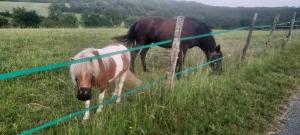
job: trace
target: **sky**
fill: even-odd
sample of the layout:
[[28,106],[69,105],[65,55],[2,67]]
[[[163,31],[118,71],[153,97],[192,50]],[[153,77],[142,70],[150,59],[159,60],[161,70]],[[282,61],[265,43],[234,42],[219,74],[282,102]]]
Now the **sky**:
[[187,0],[190,1],[195,1],[200,2],[204,4],[215,6],[223,6],[236,7],[240,6],[245,7],[274,7],[291,6],[300,7],[300,0]]

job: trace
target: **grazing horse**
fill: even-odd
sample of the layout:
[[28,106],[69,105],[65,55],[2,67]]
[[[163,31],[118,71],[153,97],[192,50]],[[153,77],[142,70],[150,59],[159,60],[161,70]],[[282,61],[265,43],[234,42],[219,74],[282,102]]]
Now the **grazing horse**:
[[[175,30],[176,20],[171,18],[161,17],[151,16],[153,17],[147,17],[140,20],[134,23],[130,28],[127,35],[116,37],[114,38],[122,42],[127,42],[133,46],[131,47],[135,47],[153,43],[156,42],[173,39]],[[208,61],[211,61],[222,57],[222,54],[220,46],[216,46],[215,40],[213,36],[208,36],[199,38],[183,41],[181,41],[180,48],[180,52],[178,58],[176,67],[176,71],[182,71],[182,65],[184,62],[186,54],[188,49],[196,46],[200,48],[205,54]],[[197,35],[206,34],[211,32],[210,28],[205,24],[193,18],[189,18],[185,18],[181,34],[181,37],[193,36]],[[141,60],[143,67],[144,72],[148,71],[146,65],[145,58],[149,48],[141,49]],[[211,70],[217,71],[222,70],[222,65],[221,60],[210,64]],[[134,68],[135,59],[140,50],[131,53],[131,58],[132,58],[130,70],[133,72],[135,71]],[[159,47],[167,48],[171,48],[173,44],[164,44]]]
[[[114,96],[118,96],[116,102],[118,104],[121,100],[121,94],[124,81],[127,81],[135,84],[139,86],[140,82],[133,74],[129,69],[130,60],[131,60],[129,52],[122,54],[118,54],[108,57],[96,59],[76,64],[72,64],[70,67],[70,71],[71,77],[75,85],[77,85],[77,98],[80,100],[85,101],[85,107],[89,109],[90,103],[92,96],[91,89],[92,85],[100,89],[99,100],[100,106],[98,107],[97,112],[101,112],[103,107],[102,103],[108,86],[110,82],[115,82],[115,89],[112,95]],[[126,46],[119,44],[111,44],[103,49],[88,48],[82,51],[77,54],[72,58],[73,60],[96,56],[114,52],[117,51],[127,50]],[[88,110],[84,115],[83,120],[89,119],[90,114]]]

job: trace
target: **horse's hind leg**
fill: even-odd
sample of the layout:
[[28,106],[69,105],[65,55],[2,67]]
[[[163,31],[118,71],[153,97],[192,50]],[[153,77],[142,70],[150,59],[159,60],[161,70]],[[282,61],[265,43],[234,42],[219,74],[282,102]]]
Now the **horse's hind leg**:
[[[184,64],[186,55],[187,49],[182,49],[179,53],[176,66],[176,72],[181,72],[182,70],[182,65]],[[181,78],[181,75],[176,76],[179,78],[177,79]]]
[[98,113],[102,111],[103,106],[103,102],[107,88],[102,89],[104,90],[99,90],[102,91],[99,95],[98,99],[99,97],[99,106],[96,112]]
[[126,71],[124,74],[123,72],[123,76],[122,74],[118,79],[115,80],[115,90],[113,94],[113,96],[117,96],[117,98],[116,103],[120,103],[121,99],[121,95],[123,86],[126,76]]
[[[86,111],[84,115],[83,120],[88,120],[90,117],[90,112],[88,111]],[[88,101],[85,101],[85,108],[89,108],[90,106],[90,100],[86,100]]]
[[136,57],[140,50],[135,51],[131,52],[131,64],[130,62],[131,66],[130,64],[130,69],[134,74],[135,72],[135,61]]
[[142,50],[140,54],[141,56],[141,61],[143,66],[143,70],[144,72],[148,72],[150,70],[147,69],[145,60],[147,53],[149,49],[150,48],[146,48]]

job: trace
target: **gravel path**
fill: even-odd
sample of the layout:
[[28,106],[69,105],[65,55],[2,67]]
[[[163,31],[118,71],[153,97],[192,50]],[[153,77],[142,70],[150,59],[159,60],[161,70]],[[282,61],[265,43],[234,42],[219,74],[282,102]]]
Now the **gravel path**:
[[279,131],[277,135],[300,135],[300,87],[298,87],[296,94],[293,98],[289,107],[287,111],[284,115],[283,125],[281,130]]

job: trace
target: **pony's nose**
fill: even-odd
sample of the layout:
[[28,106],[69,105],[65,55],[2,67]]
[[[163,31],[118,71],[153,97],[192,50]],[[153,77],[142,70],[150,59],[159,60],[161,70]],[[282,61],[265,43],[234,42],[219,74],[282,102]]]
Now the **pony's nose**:
[[82,101],[90,100],[92,98],[91,89],[92,88],[81,87],[78,89],[77,98]]

